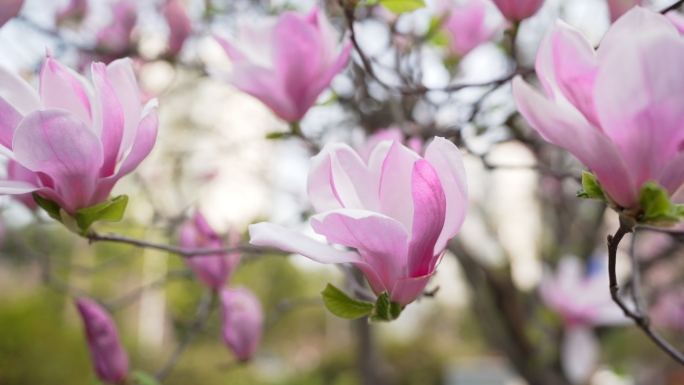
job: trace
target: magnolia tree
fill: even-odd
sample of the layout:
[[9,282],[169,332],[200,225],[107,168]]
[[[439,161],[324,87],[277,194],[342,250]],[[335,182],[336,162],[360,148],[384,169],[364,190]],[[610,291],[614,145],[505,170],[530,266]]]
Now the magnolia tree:
[[[23,205],[35,215],[28,227],[70,230],[69,237],[86,239],[89,244],[114,243],[177,255],[204,291],[177,346],[155,371],[141,367],[130,357],[113,315],[142,297],[145,287],[114,299],[56,280],[50,238],[24,240],[17,254],[36,261],[46,285],[69,295],[83,323],[83,351],[87,348],[97,382],[118,384],[156,384],[174,380],[174,370],[195,338],[205,334],[234,353],[233,369],[257,359],[263,331],[279,321],[271,315],[295,309],[297,302],[264,305],[249,283],[232,283],[242,262],[270,255],[337,265],[346,280],[320,285],[321,297],[300,304],[323,305],[333,316],[356,321],[358,382],[365,384],[401,383],[382,369],[382,352],[371,337],[378,324],[399,322],[436,297],[458,295],[432,286],[444,258],[458,260],[474,319],[489,351],[505,356],[518,375],[531,385],[609,383],[596,374],[601,365],[615,365],[601,350],[608,328],[634,329],[623,337],[639,341],[625,361],[640,363],[622,368],[623,374],[649,384],[680,384],[684,357],[677,332],[684,328],[681,269],[677,261],[684,217],[680,191],[684,180],[684,21],[678,2],[613,0],[585,6],[599,13],[585,21],[570,16],[580,2],[541,0],[338,0],[277,4],[266,1],[99,1],[73,0],[49,11],[11,0],[0,3],[0,22],[14,40],[18,30],[34,34],[44,53],[41,62],[0,67],[0,149],[6,160],[0,194],[11,196],[5,206]],[[155,201],[156,190],[184,195],[180,179],[158,184],[139,168],[154,163],[184,171],[193,147],[168,151],[158,138],[171,137],[157,111],[186,107],[171,101],[168,90],[145,86],[152,64],[200,82],[231,86],[262,104],[273,126],[267,137],[274,149],[297,148],[309,159],[305,202],[296,208],[299,223],[252,217],[248,229],[233,225],[224,234],[207,220],[215,209],[181,199],[172,215],[156,210],[150,222],[121,221],[135,199]],[[516,276],[516,261],[497,226],[497,206],[489,203],[479,180],[492,173],[514,173],[522,169],[533,172],[538,210],[521,211],[541,222],[541,230],[525,231],[526,217],[515,218],[529,242],[540,244],[533,259],[543,272],[530,286]],[[494,154],[505,142],[525,151],[532,163],[518,164],[516,155]],[[163,43],[144,37],[149,19],[168,32]],[[218,65],[203,53],[200,42],[208,42],[228,65]],[[213,171],[204,169],[191,183],[202,187]],[[145,237],[147,225],[165,229],[162,237]],[[10,222],[2,230],[18,239],[24,235]],[[221,322],[214,329],[209,321],[215,309]],[[489,253],[504,254],[500,262],[492,262]],[[145,285],[165,285],[169,277]]]

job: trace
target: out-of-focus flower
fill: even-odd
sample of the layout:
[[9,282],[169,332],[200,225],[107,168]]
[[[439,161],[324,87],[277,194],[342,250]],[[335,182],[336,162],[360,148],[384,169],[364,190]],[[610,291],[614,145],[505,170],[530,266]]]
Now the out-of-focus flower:
[[24,3],[24,0],[0,0],[0,27],[2,27],[6,22],[15,17],[19,14]]
[[348,145],[327,143],[319,155],[312,158],[308,181],[308,194],[317,213],[309,222],[316,233],[326,236],[328,241],[357,249],[359,253],[352,251],[342,251],[285,228],[268,223],[250,225],[251,244],[271,246],[303,255],[320,263],[351,263],[363,271],[373,290],[378,295],[387,291],[392,301],[402,306],[409,304],[421,295],[425,286],[432,275],[448,241],[458,232],[465,218],[467,206],[467,184],[460,152],[454,144],[442,138],[435,138],[426,151],[424,158],[395,141],[384,141],[377,144],[367,163]]
[[[231,254],[225,254],[203,255],[185,258],[186,263],[193,269],[198,277],[210,288],[214,290],[218,290],[223,287],[241,258],[241,253],[233,253]],[[220,236],[213,230],[199,211],[197,211],[192,220],[186,222],[180,227],[179,234],[179,245],[184,248],[189,249],[215,249],[224,247],[224,243]],[[229,233],[229,246],[236,246],[241,242],[240,235],[236,230],[232,229]]]
[[350,42],[339,43],[334,29],[322,11],[317,6],[306,16],[290,11],[282,13],[277,20],[264,21],[259,28],[245,23],[240,26],[238,38],[230,42],[219,37],[215,37],[223,47],[233,63],[233,71],[228,80],[239,89],[257,98],[273,110],[276,115],[289,122],[298,122],[314,103],[321,92],[328,87],[334,76],[342,70],[348,61],[351,46]]
[[170,31],[169,44],[169,52],[172,54],[177,55],[181,50],[186,39],[191,35],[192,31],[191,19],[188,15],[186,7],[181,0],[168,0],[163,11],[164,16],[169,26]]
[[540,9],[544,2],[544,0],[492,0],[496,5],[504,16],[507,19],[514,22],[519,22],[532,16]]
[[252,292],[247,289],[242,287],[236,288],[224,288],[220,291],[220,295],[222,314],[222,333],[224,341],[239,359],[243,361],[250,359],[254,354],[259,345],[262,332],[264,319],[263,312],[260,301]]
[[624,209],[637,208],[639,191],[646,181],[657,181],[671,196],[684,182],[684,155],[681,144],[684,140],[684,74],[678,69],[684,67],[684,41],[670,21],[660,14],[636,6],[614,23],[604,37],[597,52],[579,31],[559,20],[547,33],[539,48],[535,66],[546,95],[535,90],[520,77],[513,79],[513,92],[520,112],[537,132],[546,140],[569,151],[593,171],[610,201]]
[[650,318],[655,325],[680,331],[684,330],[684,293],[680,290],[674,290],[661,295],[652,310],[649,312]]
[[480,45],[492,39],[496,33],[500,31],[502,24],[489,22],[487,19],[488,3],[483,0],[470,0],[466,3],[462,5],[458,5],[448,0],[444,0],[440,8],[442,12],[449,13],[443,24],[451,39],[450,49],[456,54],[460,56],[464,56]]
[[368,162],[373,151],[380,142],[387,140],[394,140],[403,144],[405,144],[412,150],[418,154],[422,154],[423,142],[422,138],[415,136],[413,136],[406,140],[404,134],[400,128],[396,127],[389,127],[391,128],[382,129],[375,132],[367,138],[363,144],[355,148],[357,152],[365,162]]
[[593,326],[604,325],[621,325],[630,322],[619,307],[612,300],[609,289],[608,275],[603,261],[592,261],[587,272],[581,260],[574,256],[565,256],[559,261],[555,275],[547,269],[544,272],[539,289],[540,296],[547,306],[561,314],[565,322],[565,331],[561,349],[561,361],[567,377],[572,383],[584,383],[594,370],[598,359],[600,346],[592,330]]
[[118,382],[125,378],[128,373],[129,367],[127,356],[120,343],[116,326],[108,312],[99,305],[93,301],[88,299],[80,299],[75,302],[84,324],[91,358],[97,376],[102,380],[108,382]]
[[131,44],[131,33],[137,22],[137,8],[136,4],[128,0],[120,0],[112,5],[112,13],[113,17],[112,21],[109,25],[98,32],[97,37],[97,49],[103,53],[111,55],[124,54],[127,52]]
[[107,66],[101,63],[92,63],[93,86],[85,78],[65,67],[48,54],[40,70],[40,88],[38,93],[20,77],[0,68],[0,130],[0,150],[26,169],[36,173],[37,178],[32,180],[23,169],[10,173],[11,180],[0,181],[0,195],[35,193],[58,204],[72,218],[78,210],[106,202],[115,183],[122,177],[132,172],[151,150],[156,140],[158,122],[155,110],[156,100],[141,108],[139,90],[128,59],[120,59]]
[[[40,181],[38,174],[26,168],[16,161],[12,159],[9,159],[7,165],[7,180],[25,182],[34,185],[39,185]],[[31,210],[35,210],[38,206],[30,192],[25,194],[17,194],[12,197],[25,204],[24,205]]]
[[64,23],[70,22],[79,23],[84,20],[87,15],[88,11],[88,0],[71,0],[69,4],[63,9],[56,14],[56,24],[60,25]]
[[644,1],[642,0],[607,0],[611,21],[614,22],[633,7],[643,5]]

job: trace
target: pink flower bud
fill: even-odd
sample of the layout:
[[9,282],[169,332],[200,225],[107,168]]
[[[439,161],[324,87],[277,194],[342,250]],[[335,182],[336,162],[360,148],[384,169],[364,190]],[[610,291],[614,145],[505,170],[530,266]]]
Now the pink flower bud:
[[339,43],[334,29],[320,8],[315,8],[306,16],[289,11],[282,13],[277,20],[268,20],[258,26],[247,24],[240,25],[238,39],[229,41],[216,37],[234,64],[230,82],[236,87],[260,100],[273,110],[276,115],[289,122],[299,121],[314,103],[321,92],[328,87],[334,76],[342,70],[348,61],[351,44],[346,38],[343,44]]
[[443,24],[444,27],[451,37],[451,43],[450,47],[453,52],[460,56],[464,56],[480,45],[490,40],[497,32],[501,30],[502,24],[499,22],[493,22],[487,18],[488,8],[492,5],[483,0],[470,0],[466,3],[462,5],[455,4],[450,1],[446,0],[442,3],[443,12],[448,12],[448,16]]
[[78,299],[76,304],[84,323],[88,342],[89,349],[95,372],[100,379],[107,382],[116,382],[121,380],[127,375],[129,368],[127,356],[120,343],[117,331],[116,326],[108,312],[99,305],[93,301],[88,299]]
[[328,143],[318,155],[312,158],[308,182],[308,193],[317,214],[310,219],[310,223],[316,233],[326,236],[329,242],[353,248],[359,251],[343,251],[318,242],[300,233],[268,223],[259,223],[249,227],[252,244],[275,247],[302,255],[320,263],[351,263],[363,271],[376,295],[387,291],[392,301],[402,306],[410,303],[420,296],[433,273],[448,241],[456,235],[464,221],[467,208],[467,187],[464,168],[460,152],[454,144],[438,136],[427,146],[424,159],[397,141],[388,140],[378,143],[366,163],[349,145]]
[[[185,258],[186,263],[193,269],[200,280],[211,289],[218,290],[223,287],[239,262],[241,255],[240,253],[232,253],[230,254],[217,254],[196,256]],[[193,219],[184,223],[180,228],[179,235],[179,245],[184,248],[191,249],[212,249],[221,248],[225,246],[221,238],[209,225],[201,213],[197,211]],[[232,229],[229,233],[229,246],[238,246],[241,241],[241,236],[236,230]]]
[[236,288],[225,288],[221,290],[220,296],[222,311],[222,332],[224,341],[239,359],[244,361],[250,359],[253,355],[259,344],[262,332],[264,319],[263,312],[259,299],[250,291],[245,288],[240,287]]
[[191,21],[187,13],[186,7],[181,0],[168,0],[163,12],[170,29],[169,46],[169,51],[175,55],[180,52],[186,39],[191,35],[192,31]]
[[10,180],[0,181],[0,195],[30,194],[34,192],[55,202],[72,217],[78,209],[94,206],[107,200],[114,185],[120,178],[132,172],[149,153],[155,142],[158,122],[155,110],[156,100],[142,108],[138,86],[129,59],[119,59],[106,66],[101,63],[92,63],[92,82],[62,65],[49,54],[41,66],[39,93],[18,76],[0,68],[0,80],[6,88],[13,91],[0,97],[0,127],[0,144],[6,152],[12,153],[17,165],[10,164]]
[[603,190],[617,206],[629,209],[638,207],[637,198],[644,182],[655,181],[673,195],[684,183],[684,122],[684,73],[680,70],[684,65],[684,40],[668,18],[656,12],[636,6],[615,22],[605,35],[596,51],[577,29],[559,21],[548,31],[539,47],[535,67],[544,91],[540,93],[518,76],[513,81],[513,91],[520,113],[544,139],[570,152],[596,174]]
[[121,54],[127,51],[131,43],[131,33],[137,22],[137,6],[133,2],[126,0],[121,0],[112,5],[112,13],[113,17],[112,21],[109,25],[98,32],[97,37],[97,43],[98,49],[108,54]]
[[494,2],[506,19],[516,22],[519,22],[532,16],[540,9],[544,2],[544,0],[493,0]]
[[9,20],[17,16],[21,10],[25,0],[2,0],[0,3],[0,28]]

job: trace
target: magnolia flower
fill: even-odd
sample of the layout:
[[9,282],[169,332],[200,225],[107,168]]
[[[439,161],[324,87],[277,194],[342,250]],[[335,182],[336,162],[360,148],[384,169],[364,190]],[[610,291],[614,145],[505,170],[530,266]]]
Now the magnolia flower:
[[351,47],[351,42],[339,43],[334,29],[320,9],[315,7],[307,16],[288,11],[281,14],[277,20],[269,20],[258,27],[244,23],[240,26],[238,39],[229,42],[216,36],[233,63],[233,72],[229,80],[234,86],[260,100],[273,110],[276,115],[289,122],[299,121],[314,103],[321,92],[328,87],[333,77],[343,69],[348,60]]
[[181,0],[168,0],[164,9],[163,14],[169,26],[170,31],[169,44],[169,51],[175,55],[180,52],[186,39],[191,35],[192,31],[191,21],[187,13],[186,7]]
[[547,306],[561,314],[565,322],[565,330],[561,350],[561,361],[567,377],[573,383],[584,383],[594,370],[598,359],[600,347],[592,328],[599,325],[621,325],[629,322],[620,308],[611,300],[608,277],[604,263],[594,260],[589,266],[589,271],[585,274],[583,263],[576,256],[565,256],[559,261],[555,276],[549,270],[545,269],[539,289],[540,296]]
[[464,56],[480,45],[492,39],[495,34],[500,30],[501,26],[499,22],[493,23],[487,20],[487,14],[488,4],[483,0],[470,0],[463,5],[459,5],[455,4],[450,1],[443,1],[442,6],[443,12],[448,12],[448,16],[442,24],[451,37],[451,50],[456,54],[460,56]]
[[[22,168],[15,166],[19,171],[10,173],[11,180],[0,181],[0,195],[35,193],[58,204],[72,218],[77,210],[93,206],[106,201],[115,183],[122,177],[132,172],[151,150],[156,139],[158,120],[154,109],[157,101],[152,101],[142,108],[137,84],[128,59],[120,59],[107,66],[101,63],[92,63],[93,86],[84,78],[60,64],[49,53],[40,70],[40,85],[38,93],[18,76],[0,68],[0,138],[0,151],[16,161]],[[27,175],[27,169],[36,174],[34,179]]]
[[[198,277],[210,288],[214,290],[218,290],[223,287],[241,258],[241,254],[237,253],[225,254],[203,255],[185,258],[186,263],[193,269]],[[197,210],[193,219],[184,223],[180,228],[179,233],[179,245],[184,248],[189,249],[215,249],[224,247],[223,239],[214,231],[206,221],[203,215]],[[239,233],[232,229],[229,234],[229,246],[237,246],[241,241]]]
[[252,292],[245,288],[240,287],[236,288],[224,288],[220,291],[220,295],[222,314],[222,334],[224,341],[228,346],[241,361],[246,361],[252,357],[259,344],[262,332],[264,320],[263,311],[259,300]]
[[546,95],[536,91],[519,76],[513,80],[513,91],[520,113],[544,139],[571,152],[595,173],[604,191],[612,201],[623,208],[635,208],[641,186],[648,181],[656,181],[672,195],[684,182],[684,157],[682,144],[684,137],[684,72],[678,70],[684,66],[684,41],[670,21],[662,15],[636,6],[614,23],[604,37],[596,53],[578,30],[558,20],[543,39],[538,52],[535,66]]
[[614,22],[633,7],[643,5],[644,1],[642,0],[607,0],[611,21]]
[[285,228],[267,223],[259,223],[249,227],[252,244],[273,247],[299,254],[321,263],[350,263],[363,271],[373,291],[378,295],[387,291],[392,302],[405,306],[418,298],[432,275],[448,241],[458,232],[465,218],[467,206],[467,187],[464,168],[459,150],[453,143],[438,137],[427,147],[424,159],[396,141],[383,141],[376,146],[367,163],[346,144],[327,144],[319,154],[312,159],[308,180],[308,194],[317,213],[309,222],[316,233],[326,236],[329,242],[358,249],[358,251],[342,251]]
[[507,20],[519,22],[532,16],[540,9],[544,2],[544,0],[493,0],[493,1]]
[[88,299],[80,299],[75,302],[84,323],[86,332],[91,359],[93,363],[94,369],[98,377],[105,382],[117,382],[123,380],[126,376],[129,369],[128,358],[120,343],[116,326],[107,311],[93,301]]
[[0,27],[2,27],[6,22],[15,17],[19,14],[24,3],[24,0],[0,0]]
[[395,140],[403,144],[406,144],[410,149],[419,154],[422,154],[423,146],[423,139],[417,136],[413,136],[406,140],[402,130],[396,127],[389,127],[391,128],[382,129],[375,132],[365,140],[363,144],[355,148],[356,152],[360,155],[364,162],[368,162],[371,155],[376,146],[381,142],[387,140]]
[[79,22],[83,20],[86,16],[88,11],[88,0],[71,0],[69,4],[56,15],[56,24],[62,24],[68,21],[72,21]]
[[109,25],[98,32],[97,37],[97,48],[107,54],[121,54],[127,51],[131,43],[131,33],[137,22],[137,8],[136,4],[128,0],[121,0],[111,5],[113,18]]

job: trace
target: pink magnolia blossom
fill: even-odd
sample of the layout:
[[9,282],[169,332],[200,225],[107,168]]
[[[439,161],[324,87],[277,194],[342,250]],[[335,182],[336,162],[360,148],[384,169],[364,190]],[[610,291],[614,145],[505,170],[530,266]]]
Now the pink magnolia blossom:
[[231,42],[215,37],[223,47],[233,63],[233,72],[229,80],[236,87],[260,100],[273,110],[276,115],[289,122],[299,121],[314,103],[321,92],[328,87],[334,76],[342,70],[348,61],[351,46],[351,42],[339,43],[334,29],[320,8],[315,8],[306,16],[287,11],[281,14],[277,20],[269,20],[259,27],[247,24],[241,25],[237,39]]
[[507,19],[514,22],[519,22],[532,16],[540,9],[544,2],[544,0],[492,0],[496,5],[504,16]]
[[[186,263],[193,269],[198,277],[210,288],[214,290],[218,290],[223,287],[240,260],[242,254],[236,253],[226,254],[202,255],[185,258]],[[180,228],[179,233],[179,245],[184,248],[189,249],[213,249],[225,247],[222,239],[209,225],[202,214],[198,210],[195,214],[193,219],[184,223]],[[229,246],[237,246],[241,241],[239,233],[232,229],[229,234]]]
[[58,25],[70,21],[79,22],[83,20],[86,16],[88,12],[88,0],[71,0],[69,4],[63,9],[57,13],[56,18],[56,22]]
[[264,320],[263,312],[260,301],[252,292],[247,289],[242,287],[236,288],[224,288],[220,291],[220,295],[222,314],[222,334],[224,341],[239,359],[243,361],[250,359],[253,355],[259,344],[262,332]]
[[[58,204],[67,214],[74,216],[77,210],[95,205],[106,201],[115,183],[122,177],[132,172],[149,153],[155,143],[158,122],[155,110],[156,101],[152,101],[142,109],[138,87],[128,58],[117,60],[107,66],[101,63],[92,63],[92,75],[94,86],[81,76],[65,67],[48,54],[40,71],[40,85],[38,93],[20,77],[0,68],[0,130],[0,151],[22,166],[17,172],[10,172],[11,180],[0,181],[0,195],[35,193]],[[32,180],[25,169],[35,172],[36,177]]]
[[460,56],[464,56],[480,45],[491,40],[494,36],[502,27],[502,23],[492,23],[487,21],[488,11],[488,3],[484,0],[470,0],[462,5],[458,5],[449,1],[444,1],[441,6],[444,12],[448,12],[448,16],[443,24],[444,27],[451,37],[451,50],[456,54]]
[[383,141],[376,146],[367,163],[346,144],[327,144],[319,154],[312,158],[308,181],[308,194],[317,213],[309,222],[316,233],[326,236],[329,242],[354,248],[359,251],[343,251],[318,242],[297,232],[269,223],[250,225],[251,244],[271,246],[299,254],[321,263],[350,263],[363,271],[373,291],[377,294],[387,291],[392,301],[403,306],[418,298],[432,275],[448,241],[458,232],[465,218],[467,206],[467,184],[460,152],[453,143],[438,137],[427,147],[424,159],[396,141]]
[[614,22],[633,7],[643,5],[644,1],[642,0],[607,0],[611,21]]
[[120,343],[116,326],[108,312],[99,305],[93,301],[88,299],[80,299],[75,302],[84,324],[88,342],[88,345],[95,372],[100,379],[107,382],[118,382],[125,378],[128,373],[129,368],[128,359],[126,354]]
[[565,322],[565,331],[561,349],[561,361],[567,377],[572,383],[584,383],[594,370],[599,356],[599,344],[592,330],[593,326],[604,325],[620,325],[630,322],[619,307],[612,301],[609,289],[608,275],[603,263],[595,260],[590,266],[590,271],[585,274],[584,264],[576,256],[567,256],[562,258],[558,264],[555,276],[547,269],[544,273],[539,289],[540,296],[547,306],[561,314]]
[[164,6],[163,14],[169,26],[170,31],[169,44],[169,52],[175,55],[180,52],[186,39],[191,35],[192,31],[191,19],[188,15],[186,7],[181,0],[168,0],[165,7]]
[[128,0],[120,0],[112,5],[112,13],[113,17],[112,21],[109,25],[98,32],[97,37],[97,46],[99,50],[106,54],[124,54],[128,50],[131,43],[131,33],[137,22],[137,8],[136,4]]
[[580,32],[559,20],[547,33],[539,48],[535,68],[546,95],[535,90],[520,77],[513,79],[513,92],[520,112],[534,129],[546,140],[569,151],[593,171],[610,199],[622,208],[634,208],[642,185],[648,181],[656,181],[672,195],[684,182],[684,157],[682,144],[684,137],[684,73],[678,69],[684,66],[684,42],[677,30],[666,17],[640,7],[635,7],[614,23],[604,37],[596,53]]
[[0,0],[0,27],[2,27],[6,22],[15,17],[19,14],[24,3],[24,0]]

